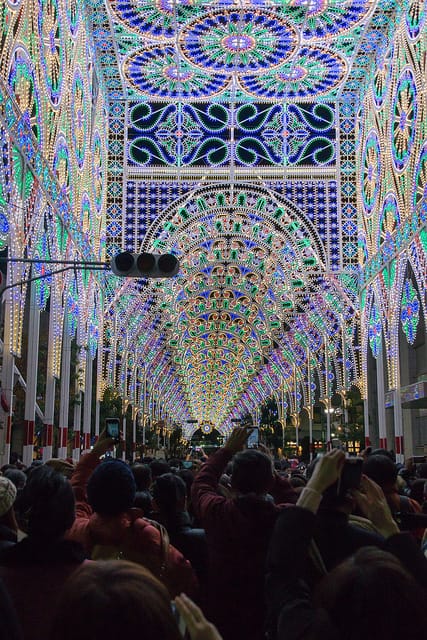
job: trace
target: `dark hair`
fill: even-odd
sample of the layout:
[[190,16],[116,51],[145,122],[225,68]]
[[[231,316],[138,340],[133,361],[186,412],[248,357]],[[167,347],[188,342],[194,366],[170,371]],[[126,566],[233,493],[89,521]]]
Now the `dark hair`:
[[376,547],[367,546],[358,550],[355,555],[349,558],[332,570],[319,584],[315,593],[315,602],[328,613],[330,620],[337,632],[337,637],[343,640],[351,640],[383,638],[390,640],[415,640],[427,623],[427,615],[425,605],[427,593],[404,568],[395,556]]
[[427,462],[425,462],[416,465],[416,474],[418,478],[422,478],[426,479],[427,477]]
[[162,460],[161,459],[157,460],[153,460],[150,464],[150,466],[152,477],[153,479],[159,476],[170,472],[171,471],[170,466],[166,460]]
[[7,478],[14,484],[17,489],[22,489],[25,485],[27,480],[27,476],[23,471],[16,468],[10,468],[5,471],[3,475]]
[[136,491],[135,497],[133,506],[142,510],[145,517],[149,517],[149,515],[152,510],[152,500],[151,495],[149,491]]
[[143,566],[123,561],[103,561],[84,564],[75,571],[64,585],[54,616],[50,640],[112,640],[141,637],[145,640],[180,640],[179,630],[171,609],[169,594],[164,586]]
[[194,475],[192,470],[188,469],[181,469],[175,474],[183,480],[186,486],[187,495],[187,499],[190,500],[191,498],[191,488],[194,481]]
[[391,487],[396,482],[398,473],[395,463],[388,457],[382,454],[373,454],[364,460],[362,472],[383,488],[386,487]]
[[419,479],[414,480],[411,486],[409,496],[412,499],[417,501],[421,506],[424,500],[424,485],[426,480],[422,478],[417,478]]
[[149,490],[151,484],[152,478],[151,471],[150,467],[146,464],[134,464],[131,468],[136,484],[136,488],[137,492]]
[[136,489],[134,477],[128,465],[122,461],[114,459],[101,463],[94,471],[89,479],[87,487],[87,493],[88,501],[94,511],[103,515],[117,515],[127,510],[133,506]]
[[271,486],[273,478],[272,461],[267,455],[260,451],[253,449],[248,449],[236,454],[233,459],[233,465],[231,479],[232,488],[242,493],[262,493],[267,491]]
[[47,539],[56,539],[61,537],[73,524],[75,517],[75,504],[73,492],[70,483],[64,476],[48,466],[43,465],[34,468],[29,475],[20,495],[19,503],[20,521],[25,524],[25,528],[29,536],[35,536]]
[[160,512],[166,516],[175,514],[178,511],[183,509],[186,496],[186,485],[183,479],[172,473],[168,473],[160,476],[154,481],[152,489],[152,495],[160,510]]

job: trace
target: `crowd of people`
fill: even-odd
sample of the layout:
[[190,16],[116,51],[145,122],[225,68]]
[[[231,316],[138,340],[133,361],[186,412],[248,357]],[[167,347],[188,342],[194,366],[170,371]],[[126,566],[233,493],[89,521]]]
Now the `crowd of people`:
[[132,464],[110,457],[114,441],[103,432],[91,450],[83,454],[77,464],[63,460],[37,461],[25,469],[18,459],[0,470],[0,640],[111,640],[136,634],[143,640],[271,640],[358,639],[417,640],[427,632],[427,463],[397,465],[389,451],[365,451],[360,459],[349,458],[338,448],[292,470],[286,460],[275,460],[265,446],[245,447],[251,429],[236,427],[222,448],[193,460],[143,458]]

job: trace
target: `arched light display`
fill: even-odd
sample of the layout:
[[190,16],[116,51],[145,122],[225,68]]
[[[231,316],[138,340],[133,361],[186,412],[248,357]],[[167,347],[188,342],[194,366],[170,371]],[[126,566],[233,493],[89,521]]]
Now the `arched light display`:
[[[282,392],[291,415],[321,399],[326,405],[336,390],[344,393],[355,383],[366,393],[368,347],[376,358],[384,340],[389,385],[396,384],[396,347],[400,330],[412,345],[425,307],[426,219],[426,6],[421,0],[289,0],[182,0],[159,2],[151,0],[5,0],[1,3],[0,96],[0,247],[9,244],[11,255],[24,258],[98,261],[122,251],[171,251],[181,260],[181,274],[169,281],[146,282],[98,276],[89,271],[60,274],[35,287],[40,309],[51,300],[54,375],[60,376],[62,335],[79,345],[79,365],[85,376],[91,359],[98,355],[98,400],[107,384],[119,389],[125,406],[165,414],[191,431],[187,418],[228,433],[232,417],[254,410],[267,395]],[[26,294],[24,286],[11,295],[11,353],[20,354]],[[29,276],[29,267],[11,266],[14,283]]]

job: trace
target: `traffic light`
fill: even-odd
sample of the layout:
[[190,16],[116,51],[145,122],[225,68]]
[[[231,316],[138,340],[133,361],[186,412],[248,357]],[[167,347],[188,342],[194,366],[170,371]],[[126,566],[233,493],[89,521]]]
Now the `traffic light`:
[[179,271],[179,260],[172,254],[154,254],[145,252],[140,254],[135,254],[128,252],[121,252],[112,258],[111,263],[111,268],[114,274],[121,277],[148,278],[167,278],[175,276]]

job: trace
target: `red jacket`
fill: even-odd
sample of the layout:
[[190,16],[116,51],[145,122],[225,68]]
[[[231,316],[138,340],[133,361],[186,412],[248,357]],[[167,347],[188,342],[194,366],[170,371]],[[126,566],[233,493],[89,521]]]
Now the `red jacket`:
[[[277,517],[283,506],[275,504],[272,499],[260,497],[252,494],[230,499],[222,497],[217,491],[219,479],[232,454],[224,447],[211,456],[198,473],[192,486],[192,501],[196,515],[206,531],[209,555],[209,581],[208,616],[217,625],[225,640],[237,640],[244,639],[257,640],[263,638],[264,612],[264,565],[270,538]],[[277,477],[271,493],[282,502],[295,503],[297,496],[286,479]]]
[[[67,537],[82,544],[87,554],[90,555],[95,545],[105,545],[118,547],[126,541],[126,548],[149,559],[144,564],[155,572],[153,567],[162,565],[161,537],[159,530],[148,521],[133,510],[114,516],[103,516],[93,512],[87,501],[86,488],[88,480],[92,472],[99,463],[99,459],[91,453],[84,454],[77,465],[71,480],[76,500],[76,519]],[[168,588],[172,598],[182,592],[186,593],[194,597],[197,587],[197,582],[190,563],[184,557],[175,547],[169,545],[166,570],[161,576],[157,575]]]

